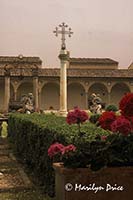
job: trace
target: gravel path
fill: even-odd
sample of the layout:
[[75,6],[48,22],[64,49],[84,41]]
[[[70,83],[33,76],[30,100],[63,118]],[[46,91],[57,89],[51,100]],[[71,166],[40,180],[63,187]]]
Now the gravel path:
[[48,200],[45,196],[38,191],[29,179],[27,175],[25,173],[22,166],[18,163],[11,150],[6,139],[0,138],[0,200]]

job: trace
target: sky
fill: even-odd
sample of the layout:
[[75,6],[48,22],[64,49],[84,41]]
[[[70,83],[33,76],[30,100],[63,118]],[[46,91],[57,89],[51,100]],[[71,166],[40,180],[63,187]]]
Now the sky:
[[133,0],[0,0],[0,56],[16,56],[21,54],[24,56],[39,56],[43,62],[43,67],[59,67],[59,61],[58,57],[61,45],[61,36],[55,37],[53,30],[57,26],[63,22],[67,23],[74,33],[70,39],[67,35],[66,38],[66,45],[71,57],[101,58],[111,58],[119,62],[119,68],[127,68],[133,61]]

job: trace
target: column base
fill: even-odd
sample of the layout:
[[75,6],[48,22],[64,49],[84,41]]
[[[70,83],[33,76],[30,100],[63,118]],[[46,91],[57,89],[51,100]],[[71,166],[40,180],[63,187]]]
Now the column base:
[[60,116],[66,117],[68,112],[63,110],[60,110],[59,113]]

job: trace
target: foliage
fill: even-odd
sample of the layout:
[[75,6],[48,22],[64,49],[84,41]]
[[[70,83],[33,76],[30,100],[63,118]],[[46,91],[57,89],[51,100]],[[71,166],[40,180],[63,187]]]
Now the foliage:
[[98,121],[101,114],[92,114],[90,117],[89,121],[94,124],[98,124]]
[[110,134],[103,139],[100,135],[96,137],[94,141],[87,141],[83,138],[80,139],[82,140],[78,140],[76,146],[77,146],[76,150],[72,152],[69,156],[63,155],[65,156],[61,157],[61,161],[63,162],[65,167],[70,168],[83,168],[90,167],[93,171],[97,171],[103,167],[111,166],[109,167],[120,166],[133,166],[133,134],[131,134],[127,136],[125,136],[121,134]]
[[[9,135],[10,139],[13,143],[14,148],[17,153],[18,151],[19,158],[26,163],[29,168],[31,169],[34,174],[40,185],[42,185],[47,193],[52,196],[54,189],[54,171],[52,167],[52,161],[49,157],[47,153],[50,145],[56,142],[61,143],[65,146],[69,144],[76,144],[77,146],[77,141],[81,139],[78,133],[77,124],[68,125],[65,118],[50,114],[39,114],[10,114],[8,122]],[[104,135],[109,135],[108,131],[106,131],[98,127],[87,121],[81,127],[81,132],[85,133],[83,137],[86,142],[93,141],[97,134]],[[55,161],[59,161],[59,157],[57,156]]]
[[111,111],[115,112],[119,110],[118,109],[115,105],[111,104],[112,105],[108,105],[105,110],[107,111]]

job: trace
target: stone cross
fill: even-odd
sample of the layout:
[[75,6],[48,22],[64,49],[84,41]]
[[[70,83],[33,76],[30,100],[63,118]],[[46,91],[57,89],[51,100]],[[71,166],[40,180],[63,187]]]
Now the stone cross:
[[61,41],[62,39],[61,49],[64,50],[66,49],[65,39],[66,41],[65,36],[66,35],[68,35],[70,38],[72,33],[73,35],[73,32],[72,32],[70,27],[67,32],[65,29],[69,26],[63,22],[63,23],[58,26],[62,29],[60,30],[59,31],[57,26],[55,29],[56,30],[52,32],[56,34],[54,35],[58,36],[58,34],[61,34],[62,36]]

